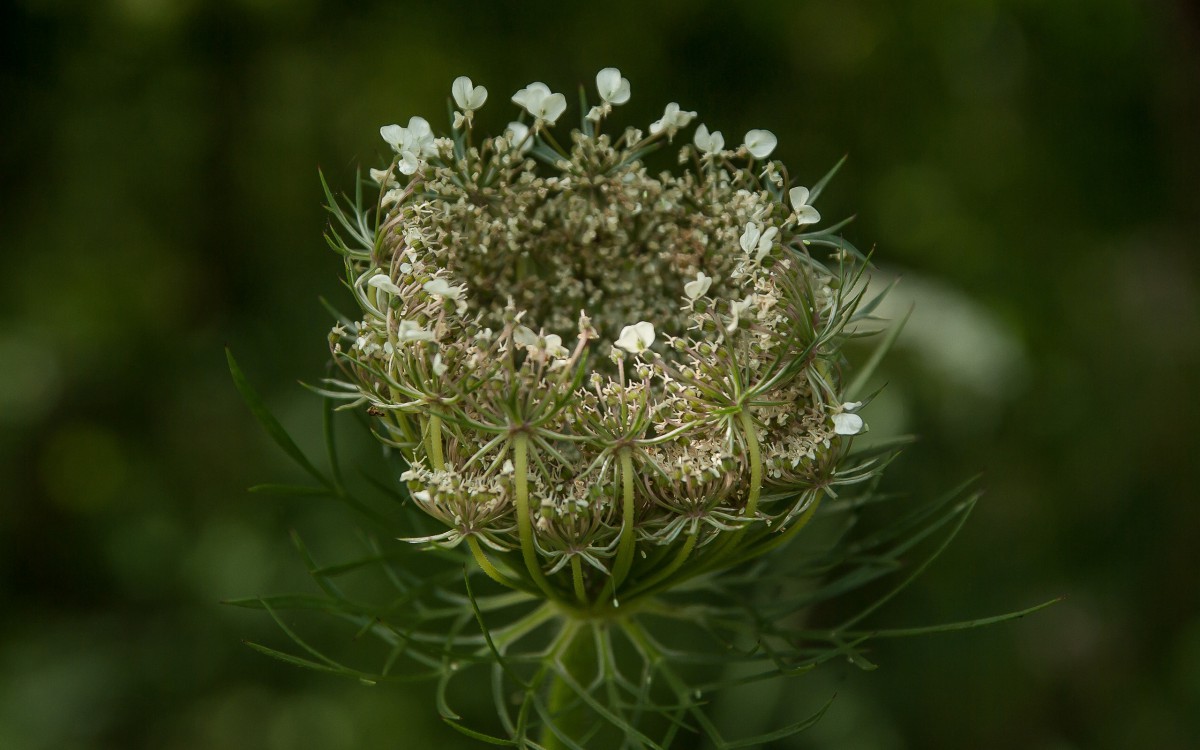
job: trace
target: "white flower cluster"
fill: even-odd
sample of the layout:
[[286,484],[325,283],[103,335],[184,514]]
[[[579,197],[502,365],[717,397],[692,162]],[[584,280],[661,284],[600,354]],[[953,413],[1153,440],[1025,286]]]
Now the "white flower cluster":
[[[597,105],[586,111],[587,132],[574,131],[565,150],[547,133],[567,111],[566,97],[534,81],[510,97],[533,122],[513,122],[496,139],[438,138],[420,116],[380,130],[396,155],[387,169],[371,171],[380,186],[382,219],[371,251],[345,255],[362,315],[354,330],[333,338],[342,394],[374,408],[386,439],[402,450],[412,467],[405,476],[414,500],[450,529],[423,542],[484,544],[494,550],[528,548],[560,561],[582,554],[596,578],[580,578],[588,591],[599,590],[605,572],[617,582],[635,565],[630,545],[668,545],[690,537],[688,552],[762,521],[780,530],[810,510],[834,481],[846,438],[866,429],[856,403],[842,403],[839,390],[840,344],[854,307],[857,262],[844,252],[814,258],[815,190],[785,184],[783,165],[769,160],[778,140],[769,130],[750,129],[739,148],[727,151],[724,136],[701,123],[682,152],[700,155],[696,171],[651,173],[643,156],[669,142],[697,117],[672,101],[645,134],[632,126],[614,138],[600,128],[630,97],[630,83],[613,67],[596,74]],[[488,101],[488,90],[461,76],[452,84],[455,134],[473,128],[474,113]]]

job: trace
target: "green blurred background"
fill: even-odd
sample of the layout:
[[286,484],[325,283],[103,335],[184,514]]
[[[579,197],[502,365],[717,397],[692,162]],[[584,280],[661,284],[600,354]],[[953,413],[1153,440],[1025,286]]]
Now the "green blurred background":
[[819,205],[826,218],[859,214],[847,236],[877,252],[881,275],[903,275],[892,310],[918,309],[884,377],[890,386],[866,414],[876,434],[912,430],[923,437],[891,470],[889,487],[932,494],[980,471],[988,495],[958,541],[922,580],[879,615],[895,627],[987,615],[1067,594],[1067,601],[1029,619],[981,631],[879,644],[875,673],[835,664],[773,691],[737,694],[716,708],[727,715],[793,720],[838,693],[824,722],[781,748],[1187,748],[1200,746],[1200,460],[1196,457],[1200,377],[1200,15],[1183,0],[979,0],[597,3],[342,3],[313,0],[122,0],[114,2],[15,0],[1,10],[0,208],[0,749],[87,748],[410,748],[463,746],[463,739],[438,723],[429,686],[373,688],[299,671],[254,654],[240,640],[285,643],[266,615],[219,606],[219,599],[307,588],[287,530],[324,540],[353,538],[353,523],[339,508],[246,495],[247,485],[295,477],[238,399],[223,363],[226,344],[305,447],[318,444],[319,404],[295,382],[321,377],[328,321],[317,296],[340,303],[338,258],[324,246],[318,166],[342,189],[384,157],[377,127],[420,113],[442,124],[451,79],[465,73],[492,91],[481,122],[494,130],[516,112],[507,96],[534,79],[571,93],[609,64],[632,80],[633,98],[615,120],[646,126],[674,99],[735,143],[749,127],[771,128],[793,175],[810,184],[845,152],[852,158]]

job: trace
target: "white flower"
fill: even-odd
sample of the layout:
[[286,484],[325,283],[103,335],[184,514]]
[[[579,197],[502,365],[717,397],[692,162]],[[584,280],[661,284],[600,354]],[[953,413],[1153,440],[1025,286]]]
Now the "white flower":
[[711,286],[713,279],[702,272],[704,271],[698,271],[695,280],[688,282],[684,285],[684,290],[685,294],[689,299],[694,301],[705,294]]
[[835,433],[839,435],[856,435],[862,431],[865,425],[863,420],[859,415],[848,413],[839,413],[832,415],[832,419]]
[[720,131],[714,131],[710,133],[706,125],[702,123],[697,129],[694,135],[694,143],[696,147],[707,154],[715,154],[723,150],[725,144],[723,136]]
[[436,278],[427,282],[423,285],[423,289],[432,295],[457,300],[461,298],[463,290],[462,287],[452,287],[444,278]]
[[557,358],[566,356],[569,352],[562,344],[562,337],[556,334],[548,334],[540,336],[527,326],[519,325],[514,328],[513,335],[513,341],[518,346],[526,348],[532,352],[544,352],[550,356]]
[[772,247],[773,243],[778,231],[777,227],[770,227],[763,231],[758,224],[751,222],[746,225],[745,230],[740,239],[741,248],[748,254],[755,254],[755,262],[760,262],[765,257]]
[[602,101],[606,104],[613,105],[625,104],[630,98],[630,84],[628,79],[622,77],[618,68],[609,67],[599,71],[596,77],[597,89]]
[[862,406],[864,402],[844,402],[831,417],[834,425],[835,434],[848,436],[858,434],[863,431],[865,424],[863,419],[856,414],[852,413]]
[[434,341],[436,338],[433,332],[423,327],[414,321],[406,320],[400,320],[397,332],[397,339],[402,342],[413,341]]
[[778,143],[777,138],[771,131],[760,129],[754,129],[746,132],[743,145],[752,156],[758,159],[763,159],[770,155],[773,151]]
[[471,79],[465,76],[460,76],[453,81],[452,88],[452,96],[457,106],[465,113],[470,113],[480,108],[486,102],[488,94],[487,89],[482,86],[473,86]]
[[528,327],[523,325],[519,325],[514,328],[512,337],[513,341],[517,346],[524,347],[532,347],[537,345],[538,338],[536,333]]
[[511,147],[519,147],[519,153],[524,154],[533,146],[532,139],[528,137],[529,133],[529,127],[522,123],[514,121],[509,123],[505,130],[505,136],[509,141]]
[[568,351],[562,344],[562,340],[560,336],[556,334],[547,334],[543,339],[545,351],[552,357],[563,357],[567,355]]
[[386,273],[380,273],[370,278],[367,283],[374,288],[381,290],[394,295],[401,295],[402,291],[390,278]]
[[448,282],[442,278],[436,278],[427,282],[423,285],[423,289],[430,294],[441,298],[448,299],[456,302],[456,311],[461,315],[466,311],[467,305],[464,296],[464,286],[450,286]]
[[439,378],[447,374],[448,368],[443,361],[440,353],[436,354],[432,363],[432,370]]
[[550,125],[554,125],[558,117],[562,115],[566,108],[565,96],[560,93],[552,93],[546,84],[539,82],[534,82],[512,96],[512,101],[523,108],[538,121],[542,121]]
[[380,127],[380,134],[383,139],[396,150],[399,151],[405,137],[406,129],[398,124],[393,124]]
[[677,103],[671,102],[666,105],[662,118],[650,125],[650,134],[655,135],[665,130],[669,139],[673,137],[678,130],[688,125],[696,115],[696,111],[682,111]]
[[392,186],[397,184],[390,170],[380,170],[372,168],[369,171],[371,178],[377,183],[381,185]]
[[789,199],[795,212],[797,219],[797,223],[801,225],[808,224],[814,224],[820,221],[820,214],[814,207],[808,204],[810,193],[807,187],[794,187],[789,192]]
[[380,132],[381,136],[401,157],[397,167],[401,173],[408,175],[414,174],[420,166],[420,160],[437,154],[436,142],[429,124],[423,117],[415,116],[410,118],[407,128],[395,124],[381,127]]
[[732,300],[730,304],[731,308],[731,319],[726,328],[726,332],[731,334],[738,328],[741,314],[751,307],[754,303],[754,297],[748,294],[742,301]]
[[619,337],[613,345],[632,354],[639,354],[649,348],[655,340],[655,330],[653,324],[646,321],[642,321],[632,325],[628,325],[623,328]]

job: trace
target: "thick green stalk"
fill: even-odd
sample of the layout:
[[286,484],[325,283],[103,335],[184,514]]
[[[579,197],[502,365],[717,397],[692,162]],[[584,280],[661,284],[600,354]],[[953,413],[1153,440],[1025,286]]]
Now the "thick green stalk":
[[614,591],[618,588],[627,575],[632,564],[635,546],[634,517],[635,508],[634,504],[633,467],[631,458],[628,449],[621,451],[620,458],[623,490],[622,525],[616,558],[612,574],[612,582]]
[[578,555],[574,555],[570,560],[573,584],[576,596],[581,605],[587,606],[588,602],[587,595],[584,583],[581,560]]
[[514,438],[513,448],[516,490],[515,500],[518,530],[523,558],[531,577],[537,585],[550,600],[556,600],[560,598],[540,567],[536,548],[534,542],[528,495],[528,437],[523,433],[518,433]]
[[476,562],[482,571],[490,578],[494,581],[509,588],[521,591],[521,587],[508,579],[490,560],[475,537],[467,537],[467,542]]
[[743,514],[747,519],[753,520],[755,514],[762,485],[763,474],[757,428],[754,423],[748,409],[744,407],[739,414],[741,421],[751,462],[751,486],[746,507]]
[[443,470],[445,466],[441,433],[442,421],[439,415],[433,414],[430,418],[428,429],[428,450],[432,466],[436,470]]
[[746,523],[736,531],[728,533],[714,545],[714,551],[706,557],[707,567],[716,567],[724,564],[728,560],[735,557],[738,545],[755,516],[762,485],[763,472],[757,428],[747,407],[742,407],[739,416],[751,465],[751,484],[746,504],[741,515],[746,519]]

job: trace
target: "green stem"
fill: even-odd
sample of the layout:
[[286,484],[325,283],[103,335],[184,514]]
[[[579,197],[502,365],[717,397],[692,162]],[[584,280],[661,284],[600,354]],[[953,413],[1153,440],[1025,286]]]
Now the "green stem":
[[484,573],[494,581],[508,588],[522,591],[526,590],[525,585],[509,579],[491,562],[475,537],[473,536],[466,539],[476,562]]
[[430,417],[428,435],[427,439],[429,456],[434,469],[439,471],[444,469],[445,465],[443,450],[441,430],[442,422],[441,417],[433,413]]
[[724,539],[713,545],[715,550],[705,558],[708,568],[726,564],[727,560],[736,556],[736,549],[757,511],[757,506],[761,490],[763,473],[757,429],[747,407],[743,406],[739,412],[739,416],[751,464],[751,484],[745,507],[741,515],[748,520],[738,530],[727,534]]
[[751,461],[751,488],[743,515],[752,521],[757,510],[757,505],[762,484],[763,473],[757,429],[749,412],[748,408],[743,408],[739,415],[743,428]]
[[623,491],[622,515],[623,519],[621,532],[616,559],[612,575],[612,582],[614,591],[619,587],[627,575],[632,564],[635,545],[634,534],[634,506],[633,465],[628,449],[621,451],[620,457]]
[[515,470],[516,496],[515,500],[518,530],[523,558],[532,579],[548,598],[555,601],[560,598],[541,569],[537,557],[537,552],[533,539],[532,523],[530,517],[528,490],[528,436],[519,432],[514,438],[513,450]]
[[581,604],[586,606],[588,602],[582,571],[582,564],[578,555],[574,555],[570,560],[573,584],[576,596]]
[[689,557],[697,542],[699,534],[698,529],[687,535],[684,543],[670,563],[647,580],[635,587],[629,596],[637,596],[647,592],[668,578],[680,568]]

